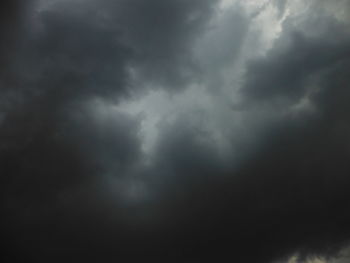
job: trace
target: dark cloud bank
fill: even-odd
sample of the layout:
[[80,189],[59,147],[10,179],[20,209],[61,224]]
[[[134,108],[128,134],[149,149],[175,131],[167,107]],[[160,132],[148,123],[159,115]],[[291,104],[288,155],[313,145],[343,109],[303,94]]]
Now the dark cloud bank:
[[[160,134],[148,163],[143,160],[141,129],[141,118],[121,112],[109,112],[106,105],[115,105],[146,92],[144,87],[152,86],[172,94],[181,92],[193,82],[213,87],[200,64],[193,55],[193,50],[210,26],[210,21],[218,13],[218,2],[209,0],[51,1],[43,2],[13,0],[1,2],[0,87],[0,146],[2,259],[6,262],[273,262],[299,253],[301,259],[314,255],[334,256],[350,239],[350,164],[350,89],[350,23],[317,11],[323,2],[316,2],[304,21],[296,24],[292,18],[284,20],[281,34],[266,55],[248,61],[239,91],[245,110],[269,106],[272,112],[281,111],[283,105],[296,105],[305,99],[314,110],[310,113],[299,113],[286,115],[259,128],[254,143],[242,143],[239,150],[244,158],[220,158],[217,148],[200,140],[202,131],[183,117],[170,124],[159,124]],[[228,35],[238,32],[237,38],[244,38],[245,33],[224,25]],[[237,12],[242,19],[242,30],[249,30],[249,18]],[[282,14],[288,1],[277,1]],[[316,27],[316,34],[307,34],[305,29]],[[346,1],[333,1],[345,8],[349,8]],[[218,57],[213,63],[221,67]],[[223,65],[228,65],[227,58],[223,57]],[[222,40],[235,41],[233,36]],[[230,46],[219,42],[217,46]],[[237,18],[226,20],[235,22]]]

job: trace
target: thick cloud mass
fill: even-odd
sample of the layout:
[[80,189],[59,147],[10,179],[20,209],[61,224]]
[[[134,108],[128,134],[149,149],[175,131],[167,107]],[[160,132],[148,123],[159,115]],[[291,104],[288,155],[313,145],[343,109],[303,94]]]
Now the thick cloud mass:
[[2,260],[6,262],[249,262],[283,263],[302,262],[345,262],[350,240],[350,168],[349,164],[350,148],[350,37],[349,2],[345,0],[327,1],[283,0],[279,1],[139,0],[45,0],[27,1],[13,0],[0,2],[0,167]]

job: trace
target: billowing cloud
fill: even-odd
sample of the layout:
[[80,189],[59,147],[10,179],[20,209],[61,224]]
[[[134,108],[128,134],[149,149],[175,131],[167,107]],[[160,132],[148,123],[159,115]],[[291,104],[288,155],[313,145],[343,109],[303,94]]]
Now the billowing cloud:
[[350,26],[348,1],[281,1],[123,0],[51,0],[21,1],[1,2],[0,87],[0,162],[3,254],[4,262],[56,262],[69,261],[102,262],[118,261],[129,262],[208,262],[224,260],[242,262],[346,262],[346,246],[350,243],[349,183],[350,130],[349,115]]

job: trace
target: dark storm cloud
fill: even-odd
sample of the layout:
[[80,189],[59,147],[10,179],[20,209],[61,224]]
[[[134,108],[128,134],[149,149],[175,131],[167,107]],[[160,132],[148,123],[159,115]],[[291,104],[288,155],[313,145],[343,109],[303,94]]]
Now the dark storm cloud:
[[159,205],[164,213],[168,223],[163,231],[168,235],[174,237],[169,244],[163,243],[162,250],[165,254],[170,254],[175,248],[186,255],[197,259],[201,262],[223,259],[252,262],[270,262],[275,259],[298,252],[301,257],[322,254],[327,256],[336,254],[337,250],[349,241],[349,225],[350,215],[347,208],[350,197],[348,192],[349,184],[349,134],[348,107],[349,92],[346,86],[349,80],[349,58],[344,57],[342,61],[329,66],[319,77],[318,81],[321,91],[311,99],[320,111],[318,115],[306,118],[283,119],[266,129],[254,154],[232,171],[221,171],[211,164],[217,163],[215,151],[196,145],[198,134],[183,133],[174,128],[176,132],[167,134],[161,153],[162,159],[159,164],[162,169],[155,169],[159,172],[166,172],[169,168],[178,175],[179,179],[163,177],[172,183],[161,185],[165,196]]
[[8,5],[15,16],[4,20],[4,25],[11,36],[18,31],[14,25],[22,23],[33,24],[32,28],[22,33],[19,45],[8,66],[12,68],[13,75],[11,84],[4,85],[3,89],[15,85],[28,93],[40,93],[49,93],[52,100],[66,102],[73,99],[89,96],[102,96],[111,98],[128,93],[128,86],[125,82],[127,75],[131,69],[144,78],[136,84],[142,87],[148,82],[165,87],[179,87],[184,85],[187,79],[194,76],[195,66],[190,54],[197,34],[203,31],[213,9],[214,1],[98,1],[57,1],[35,15],[21,15],[24,11],[24,5],[20,3]]
[[[19,260],[37,260],[53,255],[57,246],[62,246],[63,255],[73,253],[68,247],[73,247],[75,241],[79,246],[84,244],[82,234],[87,228],[77,226],[80,215],[96,217],[90,206],[75,200],[80,196],[90,197],[94,207],[103,206],[107,197],[100,197],[96,189],[90,185],[94,182],[98,185],[106,176],[120,177],[138,161],[140,155],[139,128],[138,119],[132,120],[129,116],[117,113],[95,112],[98,107],[88,104],[96,98],[116,102],[129,93],[128,72],[130,65],[137,68],[151,80],[173,86],[179,86],[175,83],[183,79],[181,65],[187,65],[193,36],[200,31],[205,21],[209,18],[211,1],[121,1],[117,3],[95,1],[79,2],[59,1],[38,11],[26,7],[24,1],[2,1],[1,6],[1,29],[2,37],[0,51],[2,69],[1,76],[1,103],[0,164],[3,219],[2,224],[3,241],[7,242],[3,258],[12,262]],[[96,223],[96,229],[103,229],[105,218],[110,213],[122,219],[122,214],[130,214],[126,209],[106,206],[110,209],[117,209],[116,213],[104,212],[95,218],[85,219],[85,226],[89,228]],[[120,225],[117,220],[111,225],[117,237],[126,225]],[[64,245],[60,235],[71,235],[72,243]],[[71,201],[60,206],[62,192],[74,193],[62,199]],[[132,238],[132,230],[127,230],[123,236],[127,239]],[[90,232],[86,236],[97,238],[103,237]],[[77,205],[70,211],[71,203]],[[122,238],[116,238],[116,242],[121,242]],[[73,254],[83,252],[78,249]],[[100,250],[96,247],[96,256]]]
[[[200,1],[168,1],[122,1],[116,2],[78,1],[73,3],[69,1],[58,1],[40,11],[20,14],[26,10],[20,1],[8,2],[4,2],[4,10],[9,9],[2,21],[4,36],[19,32],[14,25],[23,26],[23,31],[17,41],[17,47],[7,64],[1,86],[2,100],[2,134],[4,155],[8,149],[22,150],[26,147],[38,147],[44,143],[46,136],[49,141],[46,151],[50,151],[50,143],[56,140],[57,135],[67,124],[66,118],[83,106],[85,102],[98,97],[112,101],[116,101],[129,94],[128,71],[131,63],[141,68],[158,72],[157,77],[166,79],[169,72],[176,78],[181,69],[178,59],[187,59],[193,35],[200,29],[209,15],[211,3]],[[0,52],[6,55],[10,48],[5,44]],[[25,23],[33,25],[25,30]],[[160,17],[166,18],[159,23]],[[121,130],[129,127],[120,127]]]
[[[132,52],[130,59],[130,65],[137,75],[138,79],[135,85],[143,87],[147,85],[172,89],[183,89],[187,82],[197,78],[198,70],[198,66],[193,56],[193,49],[197,39],[207,28],[208,24],[218,2],[217,0],[212,1],[206,0],[202,1],[198,0],[187,1],[183,0],[167,0],[163,1],[159,0],[134,0],[130,1],[124,0],[117,1],[106,0],[102,1],[89,1],[76,4],[82,8],[90,7],[98,10],[98,16],[102,19],[107,27],[116,27],[119,31],[121,40]],[[91,11],[86,15],[90,16],[94,11]],[[67,6],[73,5],[66,1]]]
[[134,48],[136,68],[144,78],[143,79],[156,86],[161,85],[163,89],[167,87],[174,88],[180,88],[184,86],[188,80],[195,78],[199,70],[196,64],[192,53],[195,42],[200,35],[206,28],[217,1],[203,0],[195,0],[191,1],[181,0],[174,1],[170,0],[140,0],[142,1],[134,0],[130,1],[122,1],[118,4],[121,22],[125,27],[125,33],[126,41]]
[[[36,13],[29,28],[24,26],[24,6],[18,1],[6,1],[0,6],[8,9],[11,16],[2,15],[1,26],[4,39],[17,45],[1,45],[1,58],[7,65],[1,74],[0,165],[3,221],[1,227],[6,253],[3,257],[8,262],[59,262],[66,261],[107,262],[111,261],[210,262],[221,260],[243,262],[269,262],[299,252],[302,257],[318,253],[332,255],[349,240],[349,189],[350,124],[348,119],[350,94],[347,86],[350,80],[349,35],[344,25],[328,17],[314,15],[310,24],[319,24],[318,34],[310,36],[287,20],[284,24],[282,34],[266,56],[249,62],[241,90],[248,108],[270,104],[273,111],[283,111],[280,104],[275,105],[275,99],[286,99],[288,107],[306,96],[317,112],[313,115],[286,115],[260,129],[251,153],[236,164],[229,155],[223,158],[209,132],[191,117],[181,116],[173,123],[165,121],[159,124],[160,133],[154,151],[148,156],[144,156],[141,149],[142,116],[134,117],[119,111],[113,104],[131,96],[137,87],[130,83],[130,69],[136,71],[136,84],[150,83],[169,91],[187,86],[190,80],[200,76],[191,50],[206,27],[215,9],[214,1],[156,0],[106,1],[61,1]],[[207,68],[224,67],[237,58],[249,25],[246,15],[236,13],[224,22],[223,33],[219,33],[217,49],[210,53]],[[286,1],[280,1],[280,13],[285,7]],[[215,32],[208,42],[215,42]],[[207,80],[208,86],[215,80]],[[235,24],[231,31],[230,22]]]
[[[0,75],[0,89],[4,90],[6,86],[13,85],[13,72],[10,64],[16,52],[16,47],[18,47],[18,42],[21,36],[21,33],[24,25],[25,17],[24,15],[29,5],[30,1],[14,0],[16,1],[2,1],[0,5],[0,28],[1,32],[0,55],[0,64],[1,68]],[[5,103],[3,94],[2,93],[1,104],[6,104]],[[4,106],[2,105],[0,107],[2,112]],[[0,118],[2,118],[2,114],[1,113]]]
[[[31,178],[33,189],[26,189],[31,193],[40,195],[37,188],[46,193],[54,193],[72,181],[80,180],[86,173],[85,161],[79,154],[76,147],[68,148],[68,138],[63,138],[62,131],[73,127],[68,126],[73,124],[67,120],[74,112],[84,108],[84,101],[93,99],[97,97],[104,97],[114,101],[117,96],[126,93],[126,60],[129,50],[118,42],[118,34],[114,31],[114,27],[100,26],[93,16],[88,16],[89,10],[68,9],[63,3],[53,11],[43,11],[38,14],[22,15],[12,23],[32,23],[32,27],[22,32],[14,54],[8,62],[5,71],[9,71],[1,88],[2,100],[1,149],[2,175],[6,183],[17,184],[25,178]],[[18,11],[12,12],[21,12],[23,6],[18,4]],[[6,53],[7,49],[1,51]]]
[[[305,93],[307,87],[306,82],[316,73],[323,69],[328,67],[349,56],[349,47],[350,41],[349,36],[345,34],[347,29],[345,26],[337,25],[335,21],[329,20],[326,25],[327,27],[321,38],[318,37],[306,36],[301,32],[296,31],[292,28],[288,29],[288,23],[285,27],[286,32],[277,42],[273,48],[266,57],[249,62],[245,85],[242,90],[250,98],[255,98],[259,100],[269,99],[272,97],[282,97],[294,100],[300,99]],[[314,21],[314,25],[318,22]],[[320,20],[318,24],[320,27]]]
[[103,107],[92,103],[93,109],[85,110],[81,110],[72,114],[69,120],[64,124],[61,130],[61,139],[64,143],[68,143],[70,148],[77,150],[87,163],[88,166],[94,166],[100,174],[107,173],[111,176],[117,176],[121,174],[123,170],[136,164],[140,155],[140,142],[138,137],[139,123],[139,119],[133,119],[128,115],[117,112],[103,112]]
[[[247,99],[255,102],[255,106],[261,104],[271,104],[274,112],[281,110],[279,104],[275,105],[276,98],[284,98],[294,104],[306,95],[317,112],[313,115],[298,116],[288,115],[265,127],[260,135],[260,140],[252,154],[234,169],[225,170],[215,150],[200,140],[201,130],[192,133],[189,124],[174,125],[169,132],[165,130],[157,150],[160,157],[153,172],[162,174],[161,187],[164,195],[158,205],[164,216],[161,240],[153,239],[157,248],[161,247],[161,252],[154,253],[169,255],[176,249],[180,258],[195,258],[201,262],[218,260],[218,258],[248,262],[269,262],[299,252],[301,259],[314,255],[335,255],[338,249],[349,242],[350,227],[349,226],[350,214],[346,208],[349,203],[349,141],[349,88],[349,34],[342,23],[325,17],[317,17],[317,21],[322,21],[316,35],[309,35],[296,28],[291,29],[287,21],[283,32],[276,44],[263,59],[250,62],[242,90]],[[168,240],[167,236],[173,236],[172,241]],[[172,173],[177,174],[172,180]],[[153,253],[149,247],[149,254]]]
[[[20,20],[22,19],[22,14],[24,7],[23,2],[25,1],[17,0],[12,1],[8,0],[9,1],[2,1],[0,14],[1,16],[0,20],[0,24],[2,39],[6,41],[2,41],[1,46],[1,50],[2,50],[7,47],[11,47],[9,45],[5,45],[6,42],[11,40],[11,39],[17,32],[19,21]],[[0,54],[3,55],[5,54]]]

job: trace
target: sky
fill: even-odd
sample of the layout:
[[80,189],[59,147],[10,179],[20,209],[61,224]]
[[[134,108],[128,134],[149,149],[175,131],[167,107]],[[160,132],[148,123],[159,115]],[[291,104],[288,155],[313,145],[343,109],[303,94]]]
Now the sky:
[[0,8],[0,173],[2,262],[100,262],[171,262],[186,263],[209,262],[285,263],[350,263],[350,86],[350,0],[7,0],[2,0]]

